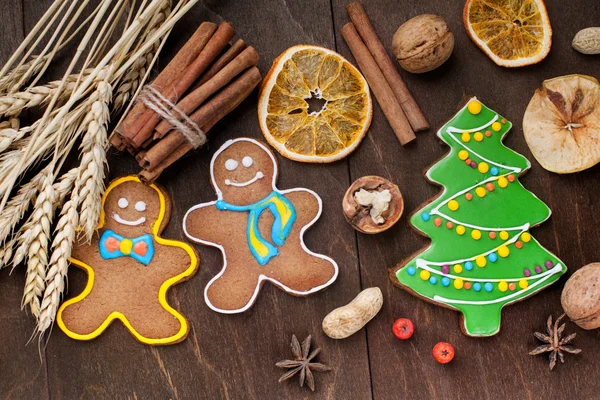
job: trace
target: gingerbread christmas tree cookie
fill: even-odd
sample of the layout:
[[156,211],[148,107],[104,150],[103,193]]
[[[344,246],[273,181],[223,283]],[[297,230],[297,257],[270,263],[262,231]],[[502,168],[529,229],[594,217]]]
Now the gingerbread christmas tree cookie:
[[556,281],[566,270],[565,264],[539,244],[530,232],[530,228],[540,224],[550,217],[551,211],[541,200],[522,186],[518,177],[531,167],[528,160],[503,145],[502,140],[511,127],[511,123],[473,97],[455,116],[438,131],[439,138],[451,147],[451,151],[427,171],[426,179],[445,188],[440,195],[413,214],[410,222],[418,231],[431,238],[431,245],[393,270],[391,281],[410,292],[431,302],[460,311],[463,317],[462,328],[464,333],[471,336],[492,336],[500,330],[501,309],[505,306],[527,298]]
[[159,237],[170,219],[170,201],[166,194],[156,185],[145,186],[135,175],[115,179],[108,187],[102,200],[103,208],[98,232],[90,244],[79,244],[73,249],[71,262],[88,273],[88,283],[81,294],[65,302],[58,311],[57,320],[60,327],[69,337],[80,340],[89,340],[98,336],[116,319],[120,320],[140,342],[157,345],[175,343],[184,339],[188,331],[188,323],[184,317],[167,302],[167,292],[170,287],[190,277],[197,269],[198,259],[193,249],[184,243]]
[[338,266],[331,258],[309,251],[303,240],[304,232],[319,219],[322,209],[321,198],[311,190],[300,188],[280,190],[276,187],[277,169],[276,161],[270,150],[260,142],[247,138],[239,138],[225,143],[214,155],[211,162],[211,179],[217,194],[217,200],[197,205],[189,210],[184,219],[184,230],[189,238],[199,243],[219,248],[223,255],[223,269],[208,283],[204,293],[206,302],[212,310],[223,313],[240,313],[250,308],[256,299],[263,283],[267,281],[293,295],[304,296],[323,289],[335,281],[338,273]]

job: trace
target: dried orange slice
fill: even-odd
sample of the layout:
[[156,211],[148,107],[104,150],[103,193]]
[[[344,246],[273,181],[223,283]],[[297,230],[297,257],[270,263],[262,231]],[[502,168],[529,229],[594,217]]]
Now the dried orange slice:
[[600,83],[593,77],[582,75],[567,75],[544,81],[541,87],[537,89],[526,110],[523,120],[523,128],[525,139],[532,153],[544,169],[558,173],[571,173],[587,169],[600,162]]
[[[359,144],[365,135],[371,121],[372,111],[372,102],[367,83],[361,73],[343,57],[337,53],[322,47],[311,45],[300,45],[289,48],[277,58],[263,82],[259,97],[258,116],[261,129],[267,141],[284,156],[290,159],[303,162],[323,163],[332,162],[343,158],[352,152]],[[314,107],[313,102],[319,103]]]
[[506,67],[516,67],[534,64],[544,59],[550,50],[552,31],[545,5],[543,0],[467,0],[464,8],[463,19],[466,30],[473,41],[498,65]]

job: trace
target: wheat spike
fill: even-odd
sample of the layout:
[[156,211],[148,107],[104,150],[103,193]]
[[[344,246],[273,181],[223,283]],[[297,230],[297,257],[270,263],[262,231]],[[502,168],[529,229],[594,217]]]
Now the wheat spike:
[[14,247],[16,243],[15,239],[11,238],[10,240],[6,241],[2,247],[0,249],[0,269],[7,267],[10,263],[10,261],[12,257]]
[[27,132],[27,130],[20,130],[20,121],[17,117],[13,117],[8,121],[3,121],[0,125],[0,153],[2,153],[13,145],[14,142],[22,138]]
[[80,146],[82,157],[79,169],[80,173],[77,179],[78,197],[81,203],[80,224],[83,229],[83,233],[88,241],[90,241],[98,223],[101,206],[101,197],[104,190],[104,169],[106,162],[106,151],[109,144],[107,134],[107,124],[109,120],[110,114],[108,105],[112,96],[112,88],[107,82],[103,81],[98,84],[96,91],[93,95],[95,99],[91,107],[91,111],[86,116],[83,123],[87,130],[84,135]]
[[28,259],[27,266],[25,287],[22,302],[22,307],[29,306],[33,316],[38,318],[40,310],[40,299],[43,293],[45,286],[46,267],[48,263],[48,255],[47,255],[51,224],[53,219],[56,192],[53,185],[54,177],[54,173],[47,173],[44,179],[40,193],[36,200],[29,230],[28,238],[27,255]]
[[24,216],[32,201],[35,201],[36,196],[40,189],[45,177],[45,172],[42,171],[35,176],[28,182],[22,186],[15,195],[8,203],[0,217],[0,243],[4,242],[9,235],[13,232],[14,228]]
[[[60,81],[54,81],[46,85],[38,86],[30,88],[24,91],[5,95],[0,97],[0,116],[18,116],[23,110],[48,104],[55,94],[59,87]],[[78,74],[71,75],[60,96],[59,100],[63,100],[68,97],[72,93],[76,86]]]
[[[5,76],[0,79],[0,93],[8,93],[20,90],[19,89],[18,84],[23,78],[23,81],[28,81],[32,76],[40,71],[44,64],[46,60],[47,56],[43,57],[41,62],[37,62],[35,56],[33,56],[32,59],[9,72]],[[36,63],[33,70],[29,71],[29,68],[35,63]]]
[[76,189],[72,194],[70,199],[65,203],[55,230],[56,235],[52,244],[52,253],[46,278],[46,287],[42,299],[40,315],[38,322],[38,332],[43,333],[50,327],[55,319],[58,307],[64,292],[64,284],[69,265],[69,260],[71,253],[79,218],[77,208],[79,201]]

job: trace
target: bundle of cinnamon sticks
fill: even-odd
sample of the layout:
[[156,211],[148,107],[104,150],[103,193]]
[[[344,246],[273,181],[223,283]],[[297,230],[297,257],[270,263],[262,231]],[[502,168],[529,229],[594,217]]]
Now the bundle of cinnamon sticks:
[[229,45],[235,34],[233,26],[226,21],[218,25],[210,22],[204,22],[171,61],[148,87],[143,90],[136,103],[110,137],[111,145],[120,150],[127,150],[135,156],[142,170],[139,175],[142,181],[150,184],[168,167],[191,150],[204,144],[207,132],[220,120],[239,105],[261,81],[262,77],[256,66],[259,58],[257,51],[240,39]]
[[415,131],[428,129],[429,125],[413,97],[401,78],[397,70],[374,29],[366,13],[360,3],[357,1],[349,4],[346,8],[352,22],[347,23],[341,30],[342,34],[384,113],[399,141],[403,145],[415,139]]

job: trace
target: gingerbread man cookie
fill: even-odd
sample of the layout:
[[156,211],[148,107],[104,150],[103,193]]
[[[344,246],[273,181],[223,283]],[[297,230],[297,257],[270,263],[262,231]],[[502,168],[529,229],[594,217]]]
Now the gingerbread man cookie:
[[166,294],[170,287],[190,277],[197,270],[198,258],[194,250],[185,243],[165,239],[159,236],[168,223],[170,215],[170,202],[163,190],[153,184],[147,187],[134,175],[117,179],[110,184],[103,197],[99,229],[92,242],[74,246],[70,262],[88,273],[88,283],[81,294],[65,302],[59,309],[57,319],[60,328],[70,337],[79,340],[90,340],[100,335],[115,319],[119,319],[140,342],[157,345],[175,343],[184,339],[188,331],[186,318],[168,304]]
[[256,299],[263,283],[267,281],[293,295],[305,296],[325,288],[336,280],[339,266],[331,258],[309,251],[303,240],[304,232],[317,221],[323,211],[320,197],[311,190],[300,188],[281,190],[276,188],[277,168],[276,161],[270,150],[258,141],[247,138],[239,138],[225,143],[214,155],[211,162],[211,178],[218,200],[197,205],[189,210],[184,219],[184,231],[189,238],[199,243],[220,248],[224,262],[222,270],[208,283],[204,293],[206,304],[215,311],[223,313],[238,313],[249,309]]

